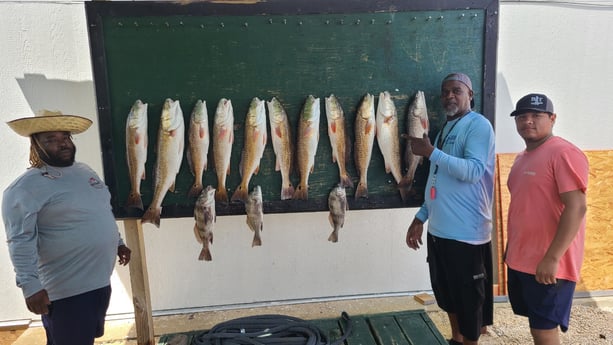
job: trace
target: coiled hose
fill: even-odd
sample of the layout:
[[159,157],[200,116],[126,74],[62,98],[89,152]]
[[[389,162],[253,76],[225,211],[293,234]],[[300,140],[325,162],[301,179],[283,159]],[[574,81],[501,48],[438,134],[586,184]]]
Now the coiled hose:
[[324,332],[316,326],[301,319],[289,316],[272,314],[268,315],[259,315],[239,318],[219,323],[211,329],[194,337],[192,341],[192,345],[264,345],[268,344],[289,345],[341,345],[351,332],[352,325],[348,314],[343,311],[340,318],[345,322],[346,330],[341,338],[330,344]]

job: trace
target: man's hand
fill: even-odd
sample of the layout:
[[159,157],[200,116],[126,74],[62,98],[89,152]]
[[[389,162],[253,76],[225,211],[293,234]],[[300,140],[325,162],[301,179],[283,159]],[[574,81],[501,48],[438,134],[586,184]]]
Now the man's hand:
[[128,247],[124,245],[120,245],[118,248],[117,254],[119,258],[119,264],[124,266],[128,264],[131,258],[131,251]]
[[536,271],[535,278],[538,283],[545,284],[557,284],[556,274],[558,269],[559,262],[556,260],[546,256],[538,263]]
[[48,306],[51,304],[46,290],[43,289],[25,299],[28,310],[38,315],[44,314],[48,314],[49,311]]
[[423,138],[409,137],[410,142],[411,150],[415,155],[421,156],[429,158],[431,154],[434,150],[434,146],[431,143],[427,133],[424,133]]
[[420,245],[424,245],[421,238],[423,233],[423,222],[415,217],[407,231],[406,240],[407,246],[412,249],[416,250],[420,248]]

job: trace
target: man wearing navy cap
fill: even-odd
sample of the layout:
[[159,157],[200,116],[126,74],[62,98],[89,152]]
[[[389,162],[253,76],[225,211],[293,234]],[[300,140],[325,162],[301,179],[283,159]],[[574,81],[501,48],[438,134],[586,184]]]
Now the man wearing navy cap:
[[564,333],[568,328],[573,295],[583,261],[585,230],[585,216],[587,207],[586,194],[589,167],[587,158],[581,150],[571,143],[552,133],[556,118],[552,102],[545,94],[533,93],[520,98],[511,114],[514,118],[517,131],[525,141],[526,149],[518,154],[511,169],[507,183],[511,197],[508,213],[508,242],[505,260],[508,267],[508,276],[507,280],[509,299],[515,314],[528,317],[534,344],[560,345],[558,326]]

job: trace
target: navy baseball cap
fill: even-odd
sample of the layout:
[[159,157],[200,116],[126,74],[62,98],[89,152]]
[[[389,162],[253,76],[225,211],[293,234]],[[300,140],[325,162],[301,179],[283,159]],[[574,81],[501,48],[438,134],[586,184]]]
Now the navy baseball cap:
[[[467,86],[470,91],[473,91],[471,79],[465,74],[463,73],[459,73],[455,72],[457,73],[452,73],[448,75],[444,78],[442,83],[444,83],[448,81],[457,81],[461,82]],[[472,109],[473,107],[474,109],[474,98],[472,98],[470,104]]]
[[530,111],[543,112],[553,114],[554,110],[552,102],[546,95],[542,94],[535,93],[531,93],[521,98],[516,104],[516,109],[509,116],[517,116]]

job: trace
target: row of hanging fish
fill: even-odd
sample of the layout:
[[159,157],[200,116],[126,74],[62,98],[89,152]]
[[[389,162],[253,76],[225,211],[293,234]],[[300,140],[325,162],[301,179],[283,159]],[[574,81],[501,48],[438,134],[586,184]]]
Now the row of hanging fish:
[[[223,97],[218,103],[213,123],[212,142],[209,133],[209,125],[206,102],[198,100],[191,114],[187,135],[187,158],[194,181],[188,193],[189,197],[198,197],[203,189],[202,176],[208,165],[209,144],[213,143],[213,157],[217,180],[215,201],[225,203],[232,201],[247,201],[250,178],[259,172],[260,162],[268,139],[265,104],[267,103],[273,148],[276,157],[275,170],[281,172],[282,185],[281,200],[294,199],[308,200],[309,176],[313,171],[319,138],[320,99],[309,94],[299,115],[298,132],[294,142],[288,117],[280,102],[274,96],[269,103],[253,97],[246,117],[244,129],[244,146],[242,150],[239,168],[241,182],[229,199],[225,179],[230,173],[230,161],[234,135],[234,115],[231,101]],[[376,138],[384,159],[386,172],[391,173],[397,184],[401,197],[405,200],[412,184],[415,171],[423,158],[413,155],[409,147],[405,149],[405,170],[403,174],[400,153],[401,143],[396,108],[388,91],[380,93],[376,114],[374,95],[366,94],[360,103],[355,120],[354,162],[359,178],[355,193],[355,199],[368,198],[367,174],[374,144]],[[174,192],[176,176],[179,172],[184,153],[185,137],[184,117],[178,100],[165,99],[160,120],[154,169],[153,198],[141,219],[159,227],[162,201],[168,191]],[[131,108],[126,125],[126,151],[131,187],[126,206],[143,210],[140,188],[140,181],[145,179],[145,164],[147,157],[147,104],[137,100]],[[347,171],[346,162],[352,147],[346,132],[345,118],[341,105],[333,94],[325,98],[328,134],[332,150],[332,159],[338,166],[340,179],[339,186],[353,188],[353,182]],[[428,130],[428,118],[423,91],[418,91],[407,113],[407,128],[408,136],[422,137]],[[299,182],[295,189],[289,178],[295,161],[299,175]]]

